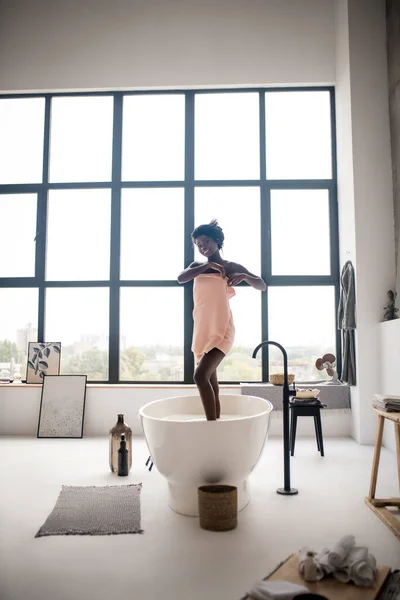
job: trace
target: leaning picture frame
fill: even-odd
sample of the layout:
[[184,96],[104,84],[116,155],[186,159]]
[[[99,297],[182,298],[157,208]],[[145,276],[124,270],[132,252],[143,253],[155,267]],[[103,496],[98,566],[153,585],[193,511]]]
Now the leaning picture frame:
[[61,342],[29,342],[28,347],[26,381],[27,384],[37,383],[42,384],[44,375],[59,375],[60,371],[61,346]]
[[43,382],[38,423],[37,438],[83,438],[83,431],[86,393],[87,375],[44,375]]

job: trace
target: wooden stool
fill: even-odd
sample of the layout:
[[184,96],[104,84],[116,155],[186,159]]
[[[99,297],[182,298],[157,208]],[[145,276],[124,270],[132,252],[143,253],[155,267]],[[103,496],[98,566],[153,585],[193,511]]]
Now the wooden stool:
[[372,467],[369,495],[365,498],[365,502],[395,535],[400,541],[400,521],[393,512],[389,511],[386,507],[396,507],[400,510],[400,497],[394,498],[376,499],[375,494],[377,482],[379,462],[381,449],[385,419],[394,422],[396,445],[396,449],[398,476],[400,486],[400,413],[392,412],[385,412],[375,408],[373,409],[378,415],[378,429]]
[[321,406],[319,403],[313,404],[290,402],[291,416],[290,439],[291,456],[294,456],[295,442],[296,437],[297,421],[298,416],[311,416],[314,418],[314,422],[316,435],[317,447],[320,452],[322,457],[324,456],[324,451],[321,420],[320,413]]

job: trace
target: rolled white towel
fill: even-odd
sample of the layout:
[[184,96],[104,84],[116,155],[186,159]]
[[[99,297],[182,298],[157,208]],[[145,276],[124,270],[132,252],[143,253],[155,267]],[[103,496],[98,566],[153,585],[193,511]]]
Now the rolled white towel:
[[331,548],[328,554],[328,558],[329,562],[333,567],[337,568],[343,563],[350,551],[355,545],[355,537],[352,535],[345,535]]
[[368,553],[368,549],[365,547],[353,547],[343,564],[338,569],[334,571],[333,575],[335,578],[343,583],[347,583],[352,580],[356,585],[361,586],[368,587],[372,585],[376,574],[376,562],[375,557]]
[[363,546],[359,547],[360,546],[354,546],[349,553],[346,559],[345,564],[350,565],[348,566],[352,567],[361,561],[367,560],[366,559],[368,554],[368,550],[367,548]]
[[351,566],[350,577],[353,582],[358,586],[368,587],[372,586],[375,578],[376,572],[376,560],[374,556],[368,553],[367,554],[366,558],[360,558],[359,560],[355,560]]
[[337,569],[333,571],[333,577],[339,581],[343,583],[349,583],[350,579],[350,571],[351,569],[349,565],[343,564]]
[[310,591],[303,586],[298,585],[293,583],[281,580],[276,580],[272,581],[262,581],[255,584],[249,593],[251,597],[257,600],[291,600],[301,594],[307,593]]
[[335,567],[329,562],[328,555],[330,550],[328,548],[324,548],[321,552],[316,555],[315,559],[317,563],[323,571],[324,575],[328,575],[332,574],[335,570]]

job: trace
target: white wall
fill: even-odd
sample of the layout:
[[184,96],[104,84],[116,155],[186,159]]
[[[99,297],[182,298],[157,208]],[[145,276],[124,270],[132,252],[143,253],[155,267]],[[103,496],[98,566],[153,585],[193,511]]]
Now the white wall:
[[376,419],[371,409],[372,396],[380,390],[379,323],[382,319],[387,290],[394,286],[395,277],[394,222],[391,168],[386,47],[385,0],[338,0],[336,9],[337,85],[336,91],[338,111],[338,167],[339,185],[341,266],[350,258],[355,266],[357,305],[357,357],[358,385],[352,394],[353,424],[354,437],[361,443],[373,443],[375,437]]
[[17,0],[1,0],[0,5],[0,91],[107,89],[241,85],[332,84],[335,78],[333,0]]
[[[336,60],[336,83],[335,87],[337,151],[339,242],[340,262],[341,268],[348,259],[356,265],[355,215],[352,128],[351,92],[349,38],[348,0],[337,0],[335,8]],[[359,415],[360,411],[359,390],[358,386],[353,386],[351,390],[352,418],[352,436],[360,442],[361,436]],[[356,350],[356,369],[359,374],[361,366],[359,359],[358,350]]]
[[351,95],[349,40],[348,5],[347,0],[338,0],[335,12],[336,54],[336,82],[335,86],[336,104],[337,165],[338,169],[339,228],[340,254],[341,263],[355,258],[355,219],[354,196],[353,153],[352,128]]
[[[131,386],[127,385],[115,386],[89,384],[87,388],[84,425],[84,437],[107,435],[111,427],[115,424],[118,413],[124,413],[126,422],[131,426],[134,435],[143,435],[138,415],[139,408],[148,402],[162,398],[181,395],[198,396],[196,386]],[[41,392],[41,385],[6,385],[0,386],[0,435],[5,436],[17,435],[28,436],[36,436],[40,406]],[[331,437],[345,437],[350,435],[351,423],[351,410],[328,410],[322,411],[322,425],[324,438]],[[309,418],[298,419],[297,436],[315,436],[313,419]],[[282,436],[282,412],[274,411],[272,415],[270,430],[270,435],[277,436]],[[240,394],[240,386],[221,386],[221,394]],[[200,399],[195,400],[201,407]]]
[[[380,336],[380,346],[381,358],[380,362],[381,376],[381,393],[400,396],[400,382],[399,378],[400,364],[400,319],[382,323],[379,325]],[[385,421],[383,442],[386,447],[395,453],[395,446],[394,427],[392,423]]]

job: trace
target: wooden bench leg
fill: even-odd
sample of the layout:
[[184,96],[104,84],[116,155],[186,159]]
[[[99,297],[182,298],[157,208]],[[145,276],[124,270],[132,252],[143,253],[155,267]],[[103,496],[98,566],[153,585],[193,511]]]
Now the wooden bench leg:
[[374,498],[376,489],[378,472],[382,441],[384,425],[384,417],[380,415],[378,417],[378,428],[373,459],[371,475],[370,487],[368,499],[370,500]]

